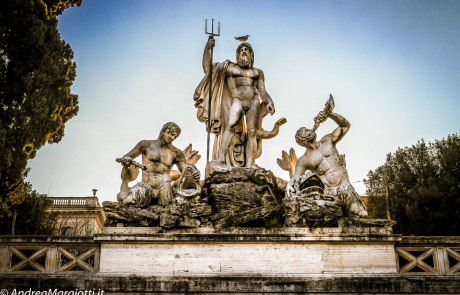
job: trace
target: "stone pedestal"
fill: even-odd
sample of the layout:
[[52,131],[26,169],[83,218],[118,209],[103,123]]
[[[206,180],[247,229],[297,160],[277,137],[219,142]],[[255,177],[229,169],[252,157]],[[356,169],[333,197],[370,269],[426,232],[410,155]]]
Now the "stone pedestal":
[[228,228],[224,229],[204,228],[161,230],[144,230],[125,228],[116,228],[104,229],[102,233],[95,236],[95,240],[101,244],[100,274],[130,274],[164,276],[186,275],[190,276],[217,275],[288,275],[363,274],[396,274],[394,244],[402,238],[391,233],[391,228],[381,228],[369,227],[347,228],[320,228],[316,229],[300,228],[267,229],[263,228]]

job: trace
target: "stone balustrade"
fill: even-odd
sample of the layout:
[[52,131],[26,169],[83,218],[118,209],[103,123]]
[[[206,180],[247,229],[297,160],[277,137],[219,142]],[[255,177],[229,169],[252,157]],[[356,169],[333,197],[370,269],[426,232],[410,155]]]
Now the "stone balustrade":
[[97,207],[98,205],[98,201],[97,197],[50,197],[53,201],[53,207]]
[[395,246],[396,262],[398,273],[405,275],[460,275],[460,237],[414,237],[402,237],[402,241]]
[[0,274],[71,274],[94,273],[99,272],[100,256],[100,245],[94,242],[92,238],[80,237],[35,236],[0,236],[1,253],[0,266]]

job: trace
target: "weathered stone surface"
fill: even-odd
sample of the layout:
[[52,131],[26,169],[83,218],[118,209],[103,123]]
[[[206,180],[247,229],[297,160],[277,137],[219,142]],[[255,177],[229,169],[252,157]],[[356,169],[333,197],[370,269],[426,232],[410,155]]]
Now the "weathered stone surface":
[[[216,227],[183,228],[163,229],[163,233],[168,233],[175,234],[170,238],[176,241],[180,240],[185,241],[196,241],[201,239],[203,241],[248,241],[269,240],[276,237],[276,241],[301,241],[306,242],[333,241],[364,242],[395,242],[400,241],[401,237],[387,232],[385,227],[371,227],[361,228],[363,234],[357,235],[353,232],[345,232],[342,228],[336,227],[258,227],[237,226],[235,227],[214,228]],[[163,241],[169,238],[162,236]],[[123,232],[127,228],[120,228]]]
[[103,202],[103,207],[107,217],[106,226],[116,226],[117,223],[138,224],[141,226],[153,226],[158,223],[159,218],[159,214],[154,212],[150,210],[144,209],[134,206],[128,206],[121,204],[117,202]]
[[[184,190],[185,191],[179,192],[175,195],[178,195],[174,198],[172,203],[175,205],[180,205],[188,203],[191,204],[196,204],[200,203],[201,196],[200,198],[201,191],[195,190],[192,197],[184,195],[184,194],[182,193],[187,192],[187,190]],[[192,190],[188,190],[189,191],[191,191]]]
[[212,161],[207,168],[207,173],[206,184],[208,195],[208,200],[213,209],[214,214],[210,216],[210,221],[217,227],[223,227],[241,225],[257,221],[258,226],[263,223],[262,219],[272,214],[281,214],[281,209],[277,207],[279,205],[282,195],[277,199],[275,194],[280,192],[277,185],[277,181],[272,172],[261,168],[246,168],[240,167],[236,168],[223,165],[218,165]]
[[212,220],[212,221],[228,217],[234,214],[234,212],[229,210],[223,210],[219,212],[210,216],[210,220]]
[[158,220],[159,218],[158,214],[157,214],[145,209],[142,209],[136,213],[139,217],[152,220]]
[[263,187],[247,182],[231,182],[233,183],[211,184],[211,192],[210,201],[215,207],[217,212],[228,210],[236,212],[243,211],[261,206],[262,204],[262,196],[257,192]]
[[102,234],[113,234],[118,235],[129,234],[133,235],[142,234],[156,234],[163,230],[162,229],[161,227],[120,227],[103,227],[102,232]]
[[214,226],[213,225],[213,224],[207,220],[200,220],[201,223],[200,228],[205,228]]
[[460,236],[403,236],[402,239],[401,243],[404,244],[410,244],[414,245],[419,244],[434,244],[434,246],[436,246],[446,244],[450,245],[457,244],[460,246]]
[[276,179],[277,185],[280,190],[284,191],[288,182],[288,181],[285,180],[281,178],[276,177]]
[[155,205],[151,205],[153,206],[149,206],[148,209],[149,210],[154,213],[159,214],[163,212],[164,208],[163,206]]
[[251,182],[257,185],[269,185],[272,189],[277,187],[277,179],[271,171],[262,168],[244,167],[231,167],[229,166],[216,164],[215,162],[211,161],[206,168],[206,176],[205,183],[210,184],[228,183],[235,182]]
[[116,213],[112,212],[106,212],[106,217],[109,219],[115,219],[120,221],[124,220],[122,221],[127,221],[127,219],[125,217],[121,216]]
[[282,206],[276,206],[270,207],[262,206],[257,208],[233,214],[227,217],[218,220],[213,224],[217,228],[228,227],[240,225],[247,223],[251,221],[257,220],[261,219],[270,215],[277,214],[281,213]]
[[201,223],[199,220],[191,218],[187,216],[183,216],[185,217],[180,218],[178,224],[179,227],[185,227],[194,228],[199,227]]
[[174,276],[182,274],[195,275],[235,275],[268,274],[276,276],[291,275],[301,276],[312,275],[336,275],[349,274],[358,275],[381,274],[397,274],[394,244],[399,238],[394,236],[379,236],[357,237],[331,233],[315,234],[290,233],[284,229],[268,231],[264,234],[258,234],[251,228],[243,228],[233,231],[228,228],[221,229],[216,228],[200,234],[201,228],[184,228],[182,232],[175,228],[160,234],[144,235],[107,235],[99,234],[95,239],[101,243],[101,255],[100,274],[142,274],[152,276]]
[[394,226],[397,222],[392,220],[382,219],[366,219],[355,217],[342,217],[344,218],[339,219],[338,223],[339,227],[390,227]]
[[163,227],[168,228],[172,228],[176,226],[176,223],[179,217],[171,214],[165,213],[164,213],[160,215],[160,226]]
[[[158,226],[166,228],[173,228],[174,226],[187,227],[200,227],[201,221],[195,218],[210,216],[212,213],[212,206],[205,204],[191,204],[187,202],[180,205],[176,205],[172,204],[167,206],[151,206],[147,208],[140,208],[136,206],[128,206],[114,202],[103,202],[108,221],[106,226],[113,227],[117,226],[136,227],[153,227]],[[209,226],[209,220],[205,219],[205,224]]]
[[285,212],[285,225],[293,227],[298,226],[320,227],[331,226],[337,226],[339,217],[342,217],[342,210],[338,199],[331,196],[326,196],[316,193],[305,196],[295,196],[283,199],[283,203]]
[[188,207],[186,206],[178,206],[170,205],[163,208],[162,212],[165,213],[172,215],[182,215],[185,207],[186,208]]
[[383,219],[365,219],[357,217],[343,217],[338,220],[338,225],[342,233],[350,235],[363,236],[372,232],[378,232],[381,234],[393,234],[393,230],[392,226],[396,224],[396,221]]
[[212,210],[211,206],[204,204],[198,204],[196,205],[191,205],[189,211],[189,215],[190,217],[194,217],[207,216],[212,214]]

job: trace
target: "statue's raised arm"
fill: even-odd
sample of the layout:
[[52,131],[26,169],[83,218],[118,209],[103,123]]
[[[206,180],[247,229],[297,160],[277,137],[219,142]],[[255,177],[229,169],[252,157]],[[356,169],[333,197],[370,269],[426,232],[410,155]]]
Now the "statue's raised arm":
[[210,68],[211,56],[210,51],[215,45],[215,40],[213,36],[211,34],[205,46],[205,47],[203,55],[203,59],[202,63],[204,72],[205,74]]
[[[321,140],[322,141],[327,140],[331,140],[334,145],[336,145],[345,135],[348,131],[350,127],[350,123],[342,116],[336,113],[331,112],[331,113],[325,116],[327,118],[325,119],[330,118],[340,126],[336,128],[336,129],[329,134],[325,135]],[[324,115],[320,113],[320,117],[324,116]]]
[[339,126],[331,133],[333,143],[336,144],[343,138],[348,131],[350,127],[350,124],[345,118],[338,114],[332,112],[328,117],[335,121]]

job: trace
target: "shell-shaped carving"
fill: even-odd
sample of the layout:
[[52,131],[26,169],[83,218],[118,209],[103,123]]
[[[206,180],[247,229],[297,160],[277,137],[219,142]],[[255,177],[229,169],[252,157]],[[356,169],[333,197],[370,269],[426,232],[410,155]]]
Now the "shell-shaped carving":
[[[198,151],[193,151],[192,148],[192,144],[189,144],[183,151],[184,155],[186,159],[186,164],[189,165],[195,165],[201,157],[202,156],[198,154]],[[181,174],[179,171],[175,170],[171,170],[170,174],[171,180],[173,182],[179,178]],[[199,173],[198,175],[198,183],[199,181]]]

